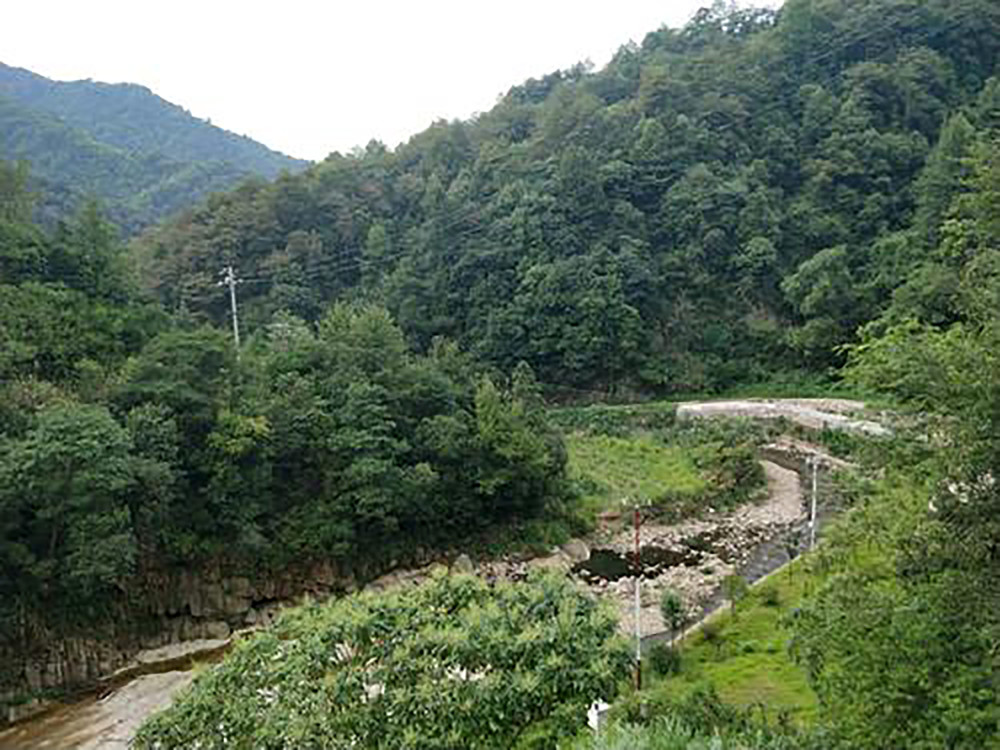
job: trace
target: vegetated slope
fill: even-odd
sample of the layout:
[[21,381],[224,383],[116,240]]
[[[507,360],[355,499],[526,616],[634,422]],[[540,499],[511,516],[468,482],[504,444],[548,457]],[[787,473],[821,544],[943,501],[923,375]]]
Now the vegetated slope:
[[272,631],[240,644],[223,664],[201,676],[176,704],[144,725],[133,742],[135,748],[221,748],[254,746],[277,749],[364,747],[380,750],[399,748],[550,748],[577,730],[594,695],[615,695],[629,672],[628,645],[615,636],[615,616],[564,578],[554,574],[533,576],[526,582],[488,582],[469,576],[438,575],[416,587],[358,595],[286,613]]
[[283,170],[293,170],[305,166],[306,162],[281,154],[247,137],[224,130],[193,116],[186,110],[161,98],[144,86],[129,83],[113,84],[91,81],[54,81],[26,70],[0,64],[0,94],[32,109],[52,114],[71,126],[83,129],[98,141],[130,151],[157,152],[168,158],[183,161],[227,161],[266,177],[273,178]]
[[[236,353],[228,331],[196,326],[180,315],[172,320],[135,288],[114,232],[93,204],[51,230],[34,224],[25,168],[0,163],[0,711],[42,688],[65,687],[97,677],[120,663],[67,653],[60,638],[77,637],[119,643],[150,624],[166,634],[165,608],[190,613],[202,628],[211,620],[201,606],[176,605],[164,580],[176,569],[209,576],[303,576],[294,572],[321,563],[330,588],[350,589],[398,564],[421,560],[499,525],[561,517],[568,491],[562,438],[549,426],[530,373],[522,367],[508,378],[487,371],[450,343],[426,353],[413,352],[385,309],[370,305],[335,304],[317,327],[278,317],[270,329],[249,335]],[[212,614],[240,625],[246,612]]]
[[513,87],[492,110],[468,122],[439,122],[392,153],[375,142],[360,156],[333,155],[304,174],[222,196],[143,238],[137,250],[148,283],[166,304],[222,322],[226,302],[210,286],[224,259],[256,282],[240,290],[248,327],[255,327],[281,308],[311,321],[335,298],[363,296],[385,300],[410,338],[422,347],[444,334],[503,368],[527,359],[543,381],[599,390],[718,388],[804,367],[820,373],[841,360],[834,350],[883,309],[933,240],[931,231],[959,184],[948,135],[964,121],[975,137],[985,137],[999,88],[993,77],[1000,47],[1000,8],[984,0],[914,3],[910,0],[789,0],[780,11],[732,9],[721,4],[700,13],[683,30],[661,29],[624,48],[598,73],[579,66]]
[[95,195],[106,202],[112,219],[129,230],[135,230],[185,209],[210,193],[229,188],[252,176],[274,177],[283,170],[297,170],[306,163],[278,153],[250,139],[230,133],[197,118],[140,86],[129,84],[113,85],[88,81],[56,82],[27,71],[0,64],[0,158],[28,161],[47,199],[41,206],[43,218],[62,217],[85,195]]
[[40,217],[47,223],[70,215],[86,196],[99,196],[106,205],[109,218],[126,230],[134,230],[155,220],[178,212],[209,193],[226,189],[251,176],[246,170],[225,162],[203,163],[187,163],[172,161],[155,153],[133,154],[98,141],[82,130],[70,127],[54,116],[25,108],[11,101],[0,98],[0,148],[5,155],[30,162],[36,190],[41,197],[39,208]]

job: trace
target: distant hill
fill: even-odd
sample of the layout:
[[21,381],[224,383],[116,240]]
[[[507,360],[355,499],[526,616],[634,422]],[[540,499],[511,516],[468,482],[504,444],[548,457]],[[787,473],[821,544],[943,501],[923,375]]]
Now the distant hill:
[[103,199],[112,218],[130,233],[192,205],[211,192],[227,189],[253,176],[273,178],[285,170],[295,172],[305,167],[307,163],[276,152],[249,138],[218,128],[154,94],[147,88],[132,84],[108,84],[90,81],[57,82],[23,69],[0,64],[0,158],[27,161],[43,198],[40,209],[43,220],[65,215],[87,194]]

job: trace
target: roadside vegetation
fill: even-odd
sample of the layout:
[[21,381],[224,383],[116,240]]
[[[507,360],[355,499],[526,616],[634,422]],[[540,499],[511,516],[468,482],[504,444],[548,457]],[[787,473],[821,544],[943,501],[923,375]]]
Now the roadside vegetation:
[[[651,714],[656,715],[680,699],[709,690],[731,706],[763,711],[770,718],[803,727],[814,724],[818,709],[817,699],[809,684],[807,671],[793,659],[794,618],[807,592],[816,588],[820,582],[805,560],[800,560],[768,577],[766,581],[752,588],[735,607],[725,606],[675,644],[676,658],[665,662],[669,668],[658,670],[655,652],[645,662],[645,683],[642,700]],[[669,645],[657,644],[652,650],[669,649]]]

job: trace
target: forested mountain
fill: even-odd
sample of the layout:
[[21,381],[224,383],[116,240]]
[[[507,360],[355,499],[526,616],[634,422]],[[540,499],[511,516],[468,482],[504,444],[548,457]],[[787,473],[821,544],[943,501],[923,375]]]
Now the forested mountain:
[[497,524],[532,519],[566,499],[565,454],[560,436],[548,426],[531,372],[525,368],[497,377],[448,342],[426,353],[413,353],[387,311],[372,305],[334,305],[315,327],[280,315],[236,352],[228,332],[171,317],[137,288],[113,229],[92,202],[50,230],[33,223],[27,169],[0,162],[0,707],[5,707],[24,676],[23,661],[65,633],[93,633],[118,621],[127,631],[156,605],[142,581],[174,569],[218,565],[257,574],[331,560],[344,577],[365,580],[394,561],[406,560]]
[[[804,565],[811,578],[791,619],[791,649],[820,700],[816,725],[770,740],[708,699],[681,710],[715,748],[990,748],[1000,739],[1000,489],[1000,7],[994,0],[788,0],[778,12],[715,4],[681,29],[661,29],[622,49],[601,72],[579,67],[515,85],[491,111],[467,122],[438,123],[392,152],[375,142],[356,156],[335,155],[301,173],[245,182],[123,245],[90,192],[135,226],[180,206],[191,193],[244,175],[244,166],[200,160],[191,139],[178,135],[175,153],[150,154],[119,124],[87,121],[85,102],[120,93],[100,86],[49,111],[0,91],[0,139],[36,156],[31,167],[0,159],[0,708],[109,672],[100,641],[127,635],[136,648],[165,617],[205,614],[201,601],[164,605],[165,581],[204,577],[215,605],[236,593],[219,582],[261,580],[280,599],[276,578],[323,565],[327,592],[352,589],[397,564],[434,558],[500,529],[586,529],[584,483],[568,474],[566,442],[546,411],[546,395],[631,396],[748,384],[794,372],[845,379],[913,408],[920,434],[898,433],[876,444],[825,431],[816,434],[866,469],[837,488],[848,509]],[[448,735],[453,717],[524,747],[552,747],[502,723],[531,713],[513,701],[522,689],[547,708],[556,689],[576,703],[593,692],[578,642],[565,660],[536,659],[554,631],[573,637],[579,618],[539,616],[561,600],[564,614],[588,614],[562,586],[524,595],[460,582],[441,586],[428,606],[410,596],[366,599],[365,611],[433,614],[419,640],[399,640],[350,605],[294,613],[263,647],[238,646],[237,666],[262,656],[290,689],[262,725],[257,703],[276,697],[224,669],[181,719],[193,727],[238,694],[245,736],[268,732],[274,746],[300,747],[304,731],[334,731],[300,688],[340,689],[330,670],[330,645],[344,645],[343,627],[361,628],[368,643],[439,674],[442,654],[504,645],[451,628],[453,590],[475,603],[468,625],[499,621],[546,671],[547,679],[486,677],[506,698],[477,715],[461,690],[437,728]],[[229,296],[216,285],[222,265],[236,265],[243,340],[238,349],[229,331]],[[435,688],[417,681],[399,704],[427,719]],[[653,747],[610,734],[584,738],[586,747]],[[722,438],[705,453],[753,458],[749,449]],[[341,674],[369,696],[365,657]],[[374,737],[380,730],[377,699],[361,717]],[[62,664],[90,647],[79,672],[37,666]],[[61,214],[58,222],[39,221],[39,199]],[[513,652],[504,648],[478,664],[486,671]],[[467,735],[453,733],[440,747],[467,747]],[[212,742],[230,743],[212,714]],[[509,600],[532,617],[514,622]],[[395,726],[411,748],[401,708]],[[723,745],[726,721],[740,736]]]
[[43,198],[38,210],[44,218],[65,217],[89,195],[104,200],[112,218],[129,232],[169,216],[213,192],[229,188],[253,176],[273,178],[283,170],[300,170],[306,163],[271,150],[247,137],[236,135],[198,119],[140,86],[129,84],[107,84],[90,81],[58,82],[24,70],[0,64],[0,159],[28,161]]
[[685,28],[653,31],[638,45],[626,45],[597,73],[580,66],[514,86],[492,110],[469,121],[439,122],[393,152],[373,142],[362,156],[334,155],[304,173],[222,195],[141,239],[136,249],[148,285],[168,307],[222,323],[227,301],[212,286],[220,266],[232,262],[249,282],[240,289],[248,326],[261,326],[278,309],[314,321],[333,299],[360,298],[384,301],[417,347],[426,348],[436,336],[447,336],[503,369],[526,359],[544,382],[595,390],[679,390],[721,387],[803,367],[820,372],[842,360],[834,348],[851,340],[857,327],[880,314],[934,241],[934,228],[960,182],[960,158],[971,141],[988,137],[1000,94],[995,68],[1000,50],[1000,7],[987,0],[789,0],[780,10],[740,9],[721,3],[702,11]]

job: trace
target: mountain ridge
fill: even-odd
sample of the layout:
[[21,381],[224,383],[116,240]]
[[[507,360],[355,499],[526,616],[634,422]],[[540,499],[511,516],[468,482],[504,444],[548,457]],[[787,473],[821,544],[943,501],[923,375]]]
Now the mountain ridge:
[[34,177],[42,184],[67,188],[46,193],[60,195],[60,201],[46,200],[39,211],[43,219],[54,220],[66,215],[89,194],[102,200],[111,218],[129,234],[185,209],[211,193],[230,188],[252,177],[274,178],[284,172],[297,172],[309,164],[276,151],[245,136],[227,131],[199,118],[140,84],[52,80],[31,71],[0,63],[0,156],[13,161],[28,161]]

